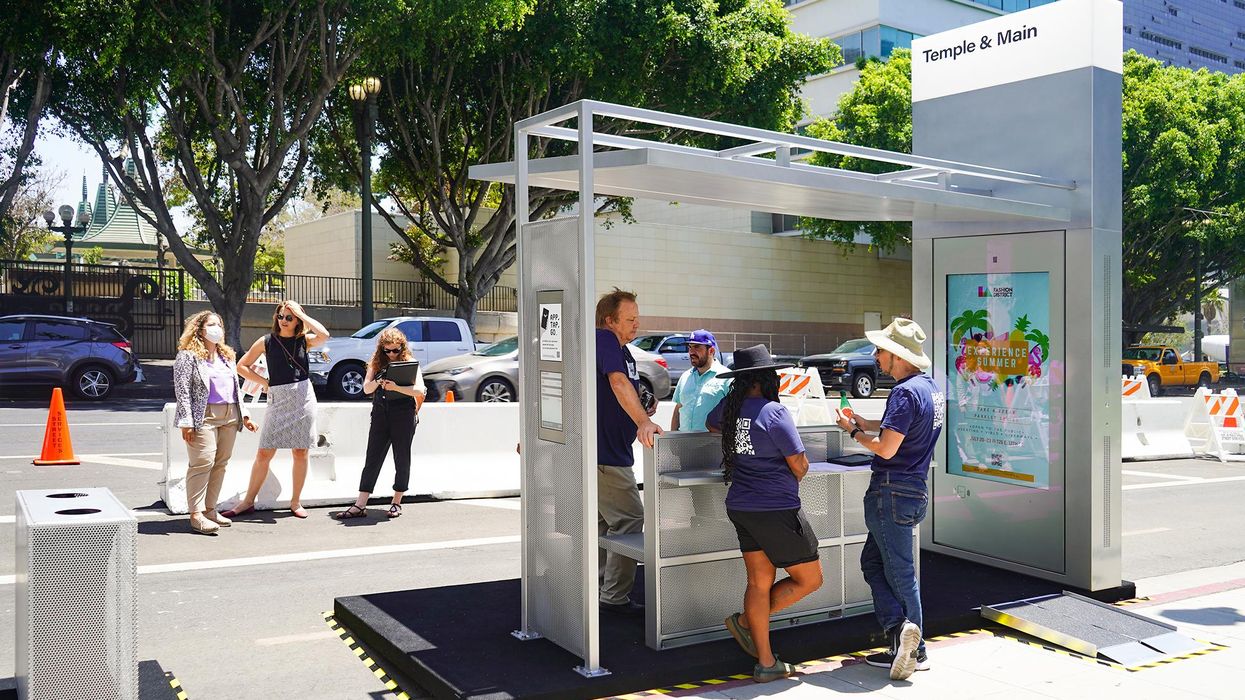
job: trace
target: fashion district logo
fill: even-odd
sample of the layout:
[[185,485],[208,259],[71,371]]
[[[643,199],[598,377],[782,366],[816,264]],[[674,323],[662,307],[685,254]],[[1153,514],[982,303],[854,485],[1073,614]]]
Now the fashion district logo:
[[978,286],[977,298],[1009,298],[1013,297],[1013,287],[996,287]]
[[755,455],[755,450],[751,440],[750,432],[751,424],[751,419],[745,418],[737,418],[736,441],[736,453],[742,455]]

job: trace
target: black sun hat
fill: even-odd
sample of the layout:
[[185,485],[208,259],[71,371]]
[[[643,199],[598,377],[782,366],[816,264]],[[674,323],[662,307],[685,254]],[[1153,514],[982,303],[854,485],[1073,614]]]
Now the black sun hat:
[[731,371],[717,375],[720,378],[729,378],[734,377],[744,372],[764,370],[775,370],[793,367],[792,363],[776,363],[765,345],[760,344],[734,351],[734,366]]

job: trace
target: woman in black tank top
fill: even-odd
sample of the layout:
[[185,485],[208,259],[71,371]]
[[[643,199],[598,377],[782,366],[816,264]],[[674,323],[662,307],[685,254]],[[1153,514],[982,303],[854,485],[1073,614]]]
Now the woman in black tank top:
[[[247,492],[226,516],[243,514],[253,509],[255,499],[268,474],[270,462],[278,449],[290,449],[294,458],[290,486],[290,510],[296,517],[305,518],[308,514],[301,506],[300,499],[308,468],[308,452],[317,440],[316,420],[317,405],[309,378],[309,349],[323,344],[329,337],[328,329],[307,314],[297,302],[287,301],[277,306],[271,333],[257,340],[238,362],[238,374],[261,385],[269,396],[260,437],[260,447],[256,455]],[[269,375],[265,377],[257,372],[255,366],[262,353]]]

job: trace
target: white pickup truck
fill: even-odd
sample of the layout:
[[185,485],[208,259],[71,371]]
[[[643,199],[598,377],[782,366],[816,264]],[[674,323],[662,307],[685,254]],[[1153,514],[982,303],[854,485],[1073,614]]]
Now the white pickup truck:
[[345,399],[359,399],[364,397],[363,384],[367,365],[375,351],[377,335],[383,330],[392,327],[402,331],[407,338],[414,358],[423,366],[445,357],[467,353],[476,349],[472,333],[463,319],[441,317],[396,317],[375,321],[346,338],[332,337],[322,346],[311,351],[309,357],[312,383],[319,386],[327,385],[335,396]]

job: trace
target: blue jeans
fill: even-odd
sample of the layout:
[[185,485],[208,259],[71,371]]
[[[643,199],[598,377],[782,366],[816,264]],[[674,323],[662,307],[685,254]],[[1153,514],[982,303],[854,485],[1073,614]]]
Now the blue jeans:
[[926,484],[919,480],[901,480],[882,472],[875,472],[864,498],[864,517],[869,533],[861,555],[862,572],[872,591],[876,617],[885,631],[890,631],[906,619],[923,629],[923,617],[918,582],[913,561],[915,528],[926,516],[929,499]]

